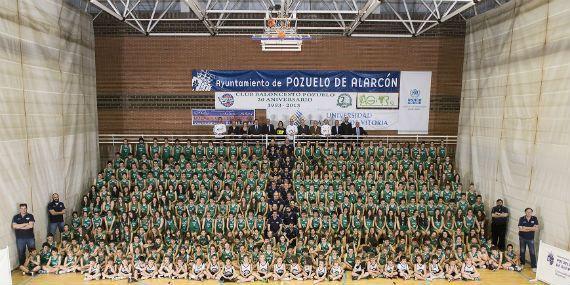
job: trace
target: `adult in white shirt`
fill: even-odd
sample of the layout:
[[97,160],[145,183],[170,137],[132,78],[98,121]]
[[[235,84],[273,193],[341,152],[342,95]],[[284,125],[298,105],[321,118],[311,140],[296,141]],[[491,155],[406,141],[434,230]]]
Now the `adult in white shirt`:
[[218,117],[218,122],[213,128],[213,132],[216,138],[223,138],[227,131],[226,126],[223,122],[222,117]]
[[294,124],[294,120],[292,119],[291,118],[289,124],[286,128],[286,132],[287,136],[288,139],[293,140],[296,134],[297,135],[298,133],[298,127]]
[[331,125],[330,127],[328,119],[325,119],[323,125],[321,127],[321,135],[325,137],[327,137],[331,135]]

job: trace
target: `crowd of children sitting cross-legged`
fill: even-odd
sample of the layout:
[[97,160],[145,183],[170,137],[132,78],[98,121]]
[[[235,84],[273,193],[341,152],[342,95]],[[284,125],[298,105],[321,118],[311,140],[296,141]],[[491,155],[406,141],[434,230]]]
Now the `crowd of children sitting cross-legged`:
[[127,141],[122,145],[114,161],[109,161],[81,202],[81,211],[73,213],[58,242],[50,235],[40,250],[32,250],[21,270],[26,274],[82,272],[86,280],[103,279],[137,279],[162,278],[248,282],[258,280],[312,280],[317,283],[327,280],[340,281],[348,270],[352,279],[379,278],[476,280],[480,277],[477,268],[520,270],[518,257],[510,244],[504,253],[492,247],[485,234],[486,222],[482,200],[472,184],[465,191],[443,144],[389,144],[375,143],[305,142],[294,145],[272,141],[267,146],[219,142],[158,143],[156,139],[148,146],[142,139],[133,148]]

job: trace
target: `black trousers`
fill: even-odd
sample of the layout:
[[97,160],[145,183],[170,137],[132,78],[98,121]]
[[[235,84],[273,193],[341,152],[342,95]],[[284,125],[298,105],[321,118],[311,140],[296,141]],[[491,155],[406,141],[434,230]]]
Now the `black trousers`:
[[499,250],[504,251],[506,247],[505,244],[505,238],[507,229],[507,225],[505,224],[492,224],[491,226],[492,240],[492,244],[498,247]]

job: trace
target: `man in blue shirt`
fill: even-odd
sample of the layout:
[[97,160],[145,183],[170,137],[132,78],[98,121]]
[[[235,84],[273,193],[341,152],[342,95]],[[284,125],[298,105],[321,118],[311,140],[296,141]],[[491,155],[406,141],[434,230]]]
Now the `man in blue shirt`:
[[20,265],[24,265],[26,257],[26,248],[30,251],[35,248],[35,244],[34,227],[35,220],[33,215],[27,212],[27,204],[19,204],[19,214],[15,215],[12,220],[12,228],[15,230],[18,255]]
[[520,254],[521,265],[525,265],[525,258],[526,248],[528,245],[531,262],[532,272],[536,272],[536,259],[534,243],[535,232],[538,230],[539,225],[538,220],[533,214],[533,210],[530,208],[525,208],[525,216],[521,217],[518,222],[519,232]]

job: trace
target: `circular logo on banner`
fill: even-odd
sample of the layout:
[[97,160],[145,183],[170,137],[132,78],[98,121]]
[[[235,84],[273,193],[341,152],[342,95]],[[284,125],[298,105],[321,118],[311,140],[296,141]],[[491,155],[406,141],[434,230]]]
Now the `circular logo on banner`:
[[549,252],[547,256],[547,262],[551,265],[553,265],[554,261],[554,256],[552,252]]
[[218,99],[223,106],[225,107],[229,107],[233,106],[233,105],[235,101],[234,97],[232,94],[226,93],[219,97]]
[[346,108],[352,105],[352,97],[349,95],[345,93],[341,94],[340,94],[337,99],[337,106],[342,108]]
[[420,95],[420,90],[418,89],[414,89],[410,90],[410,95],[411,97],[416,99],[420,97],[421,93]]

